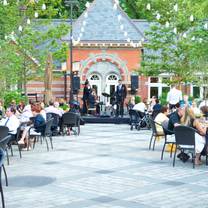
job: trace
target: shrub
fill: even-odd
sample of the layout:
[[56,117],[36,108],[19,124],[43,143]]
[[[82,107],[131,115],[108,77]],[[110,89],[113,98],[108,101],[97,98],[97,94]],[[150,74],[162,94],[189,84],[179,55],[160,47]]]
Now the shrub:
[[141,97],[139,96],[135,96],[135,104],[142,102],[141,101]]
[[15,101],[17,105],[20,101],[25,101],[27,100],[25,96],[22,96],[20,92],[16,91],[10,91],[6,93],[5,94],[4,99],[4,103],[5,107],[7,107],[12,103],[10,102]]

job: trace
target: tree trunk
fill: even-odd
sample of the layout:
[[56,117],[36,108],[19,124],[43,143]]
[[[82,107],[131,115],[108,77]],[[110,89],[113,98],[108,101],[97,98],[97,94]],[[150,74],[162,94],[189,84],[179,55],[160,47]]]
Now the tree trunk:
[[52,55],[53,54],[49,53],[47,59],[47,61],[45,71],[45,75],[44,79],[45,83],[45,104],[49,104],[49,101],[52,100],[53,97],[52,92],[52,88],[53,72],[53,62]]

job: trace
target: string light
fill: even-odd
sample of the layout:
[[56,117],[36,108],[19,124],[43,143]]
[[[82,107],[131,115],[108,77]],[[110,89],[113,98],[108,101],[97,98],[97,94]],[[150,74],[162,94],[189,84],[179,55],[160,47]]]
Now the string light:
[[183,35],[183,38],[187,38],[187,34],[185,32]]
[[190,19],[190,22],[193,22],[194,20],[194,16],[192,14],[189,19]]
[[4,6],[7,6],[8,4],[7,0],[4,0],[3,3]]
[[146,9],[150,11],[151,10],[151,6],[149,2],[146,7]]
[[113,9],[116,10],[117,10],[117,4],[114,4]]
[[21,25],[18,27],[18,29],[21,33],[23,29]]
[[38,16],[38,12],[35,12],[34,14],[35,18],[38,18],[39,14]]
[[42,8],[43,11],[46,10],[46,5],[44,4],[43,3]]
[[28,26],[31,22],[29,18],[28,17],[27,21]]
[[88,2],[85,4],[86,8],[89,8],[90,7],[90,3]]
[[175,12],[178,12],[178,4],[175,4],[174,7]]
[[119,5],[119,0],[115,0],[115,4]]
[[85,19],[86,18],[88,17],[88,13],[86,12],[84,15]]
[[160,20],[160,16],[161,17],[159,13],[157,13],[156,18],[158,20]]
[[120,14],[118,16],[118,21],[120,22],[122,18]]

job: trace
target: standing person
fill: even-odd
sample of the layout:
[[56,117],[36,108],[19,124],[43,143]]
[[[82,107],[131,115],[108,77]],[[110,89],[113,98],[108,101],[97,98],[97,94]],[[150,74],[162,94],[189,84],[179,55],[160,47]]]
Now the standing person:
[[169,109],[171,110],[175,109],[179,107],[179,103],[181,99],[182,101],[182,92],[180,90],[176,89],[176,86],[174,85],[172,85],[170,90],[167,95],[167,101],[169,104]]
[[88,80],[86,80],[84,86],[83,96],[82,101],[83,99],[83,108],[82,110],[83,114],[87,114],[88,112],[89,97],[90,93],[91,95],[92,90]]
[[121,117],[123,117],[124,111],[124,101],[127,95],[127,90],[125,85],[123,83],[122,85],[122,80],[117,81],[119,82],[118,86],[116,88],[116,93],[115,91],[116,99],[117,107],[116,116],[119,117],[117,116],[121,115]]

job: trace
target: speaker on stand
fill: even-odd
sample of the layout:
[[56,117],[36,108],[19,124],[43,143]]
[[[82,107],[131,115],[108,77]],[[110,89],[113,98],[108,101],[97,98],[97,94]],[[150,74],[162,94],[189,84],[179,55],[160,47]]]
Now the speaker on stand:
[[78,76],[73,76],[73,94],[78,94],[79,88],[80,90],[80,77]]
[[139,79],[138,75],[131,75],[131,94],[136,94],[137,89],[138,91],[139,83]]

